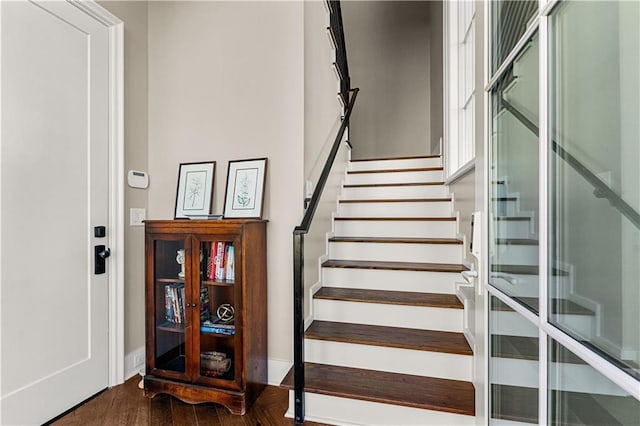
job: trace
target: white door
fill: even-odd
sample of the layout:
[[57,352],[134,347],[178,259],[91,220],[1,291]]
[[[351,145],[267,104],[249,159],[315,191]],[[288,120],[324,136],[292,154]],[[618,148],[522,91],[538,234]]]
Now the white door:
[[108,386],[108,274],[94,275],[94,245],[106,244],[107,238],[94,238],[94,226],[108,225],[109,191],[108,185],[109,41],[107,28],[68,2],[1,1],[1,98],[0,195],[1,371],[2,424],[41,424]]

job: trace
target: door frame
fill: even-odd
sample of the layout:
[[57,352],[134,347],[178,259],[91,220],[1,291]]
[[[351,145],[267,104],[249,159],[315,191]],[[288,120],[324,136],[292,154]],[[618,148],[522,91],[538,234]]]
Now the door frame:
[[125,335],[124,312],[124,261],[125,257],[124,236],[125,225],[124,146],[124,22],[93,0],[66,0],[72,5],[93,18],[109,29],[109,134],[108,138],[109,152],[109,203],[108,246],[112,249],[109,261],[109,373],[108,385],[113,386],[124,382],[124,359],[125,355],[124,340]]

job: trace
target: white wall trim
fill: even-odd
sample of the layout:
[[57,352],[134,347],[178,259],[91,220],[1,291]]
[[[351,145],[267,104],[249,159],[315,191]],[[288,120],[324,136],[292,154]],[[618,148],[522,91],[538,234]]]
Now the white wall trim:
[[292,361],[277,359],[273,359],[269,358],[268,361],[268,384],[272,386],[279,386],[286,375],[293,365]]
[[465,164],[459,168],[450,176],[445,180],[445,185],[450,185],[461,179],[474,170],[475,170],[475,157],[469,161]]
[[68,2],[107,27],[109,31],[109,169],[110,176],[109,187],[109,225],[108,240],[112,254],[109,260],[109,381],[109,385],[113,386],[124,382],[125,370],[124,337],[125,333],[124,316],[124,232],[125,228],[124,205],[124,43],[124,23],[93,0],[68,0]]
[[125,355],[124,360],[124,379],[127,380],[139,373],[145,368],[145,348],[146,347],[142,346]]

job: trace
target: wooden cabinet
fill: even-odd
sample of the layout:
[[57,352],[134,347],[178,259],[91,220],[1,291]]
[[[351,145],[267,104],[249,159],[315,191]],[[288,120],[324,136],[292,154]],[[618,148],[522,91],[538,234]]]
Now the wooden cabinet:
[[266,222],[259,220],[196,220],[146,221],[146,374],[143,387],[150,396],[164,392],[190,403],[214,402],[224,405],[234,414],[243,414],[267,384],[267,285],[266,256]]

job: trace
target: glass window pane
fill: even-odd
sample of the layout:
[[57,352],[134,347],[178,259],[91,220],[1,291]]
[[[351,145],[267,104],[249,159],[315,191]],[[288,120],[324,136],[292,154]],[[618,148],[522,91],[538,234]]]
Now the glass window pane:
[[549,343],[549,424],[555,425],[638,425],[640,421],[640,401],[635,399],[567,349],[550,338]]
[[490,2],[491,12],[491,45],[492,49],[491,53],[492,57],[491,71],[492,75],[504,61],[508,55],[513,49],[526,30],[530,21],[536,16],[538,9],[538,0],[495,0]]
[[537,327],[495,297],[491,295],[489,324],[490,336],[490,363],[489,367],[490,387],[490,424],[502,424],[506,421],[515,422],[538,423],[538,394],[539,372],[538,361],[539,357],[538,332]]
[[499,82],[492,94],[492,119],[491,194],[491,217],[490,284],[507,294],[534,311],[538,311],[539,272],[538,261],[538,166],[538,124],[539,74],[538,41],[537,34],[525,48]]
[[607,356],[630,374],[639,377],[640,325],[640,179],[638,164],[640,160],[640,2],[567,2],[559,6],[551,19],[550,102],[551,146],[549,150],[550,174],[550,254],[549,295],[552,308],[549,312],[549,321],[585,344]]

